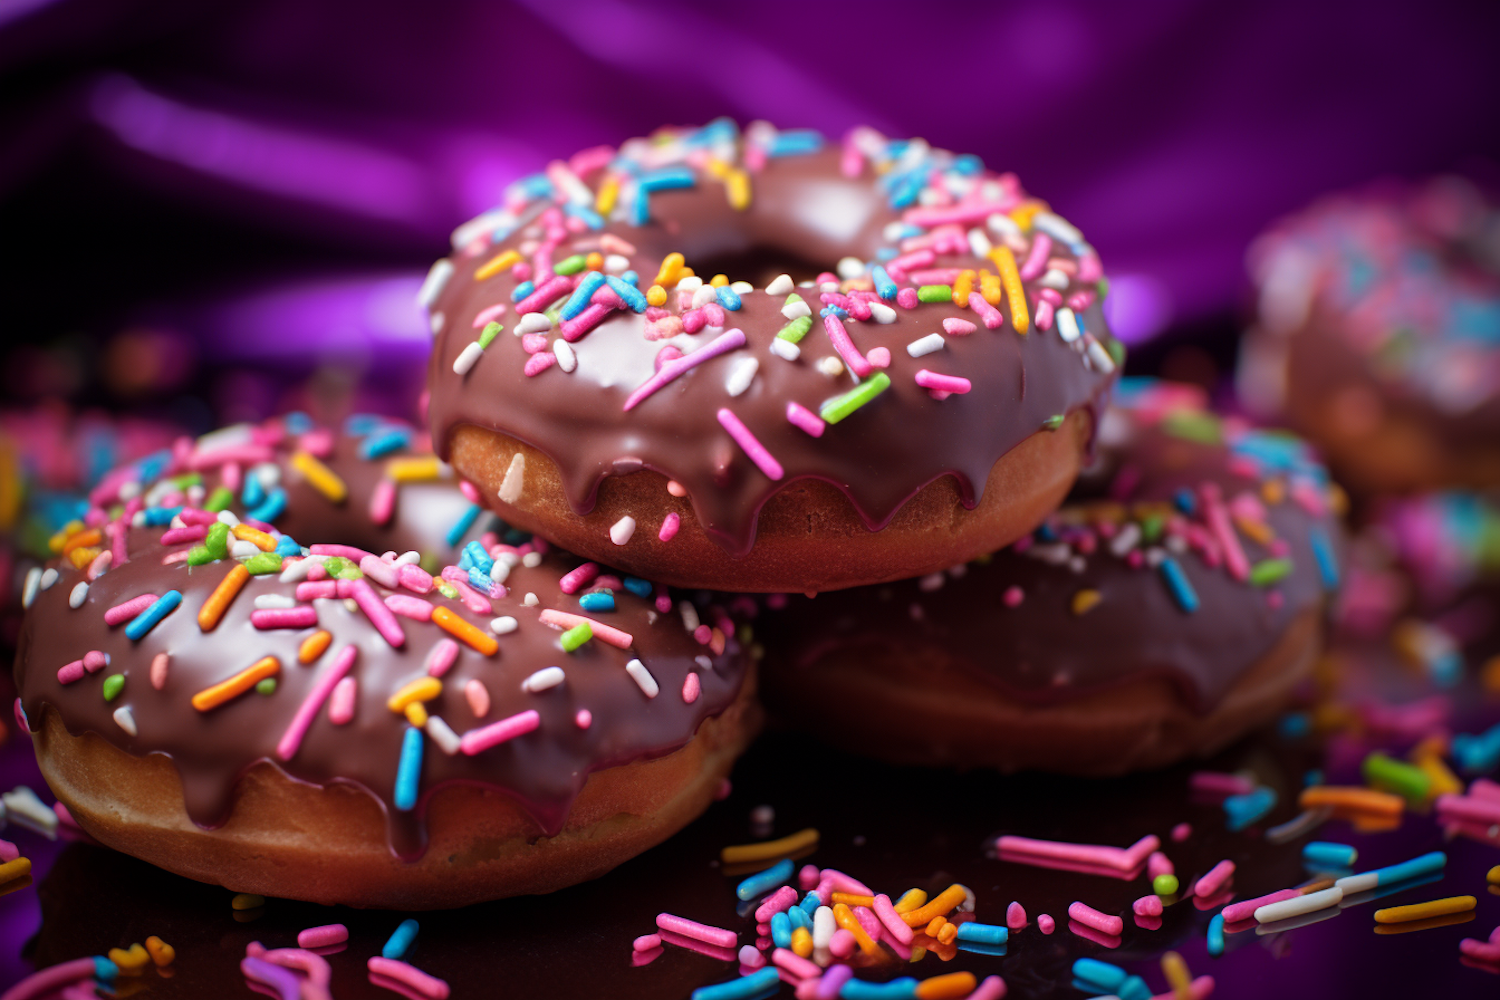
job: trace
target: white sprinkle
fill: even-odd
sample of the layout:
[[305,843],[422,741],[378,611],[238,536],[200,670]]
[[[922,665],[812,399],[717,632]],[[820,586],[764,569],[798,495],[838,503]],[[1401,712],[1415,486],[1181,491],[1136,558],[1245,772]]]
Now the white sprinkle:
[[394,565],[398,566],[409,565],[416,565],[420,563],[421,557],[419,552],[412,550],[402,554],[394,559]]
[[1050,269],[1036,282],[1039,287],[1063,291],[1068,287],[1069,279],[1065,273],[1056,269]]
[[279,577],[280,581],[286,583],[299,582],[305,580],[312,566],[324,562],[325,556],[307,556],[296,561],[285,564],[285,568]]
[[492,582],[498,584],[503,584],[507,578],[512,568],[512,563],[508,561],[496,559],[494,561],[489,575]]
[[1115,370],[1115,363],[1108,353],[1097,340],[1091,336],[1087,338],[1087,356],[1097,370],[1105,374],[1109,374]]
[[1066,342],[1071,343],[1076,340],[1080,335],[1076,317],[1071,309],[1065,307],[1057,310],[1055,314],[1056,326],[1060,337]]
[[818,372],[830,378],[836,378],[843,373],[844,367],[840,359],[832,354],[819,359],[816,365]]
[[269,489],[279,484],[281,480],[281,469],[275,462],[265,462],[254,465],[247,474],[257,479],[264,488]]
[[113,712],[113,719],[129,736],[134,737],[138,735],[138,730],[130,706],[121,706]]
[[994,213],[987,218],[987,225],[991,231],[1002,238],[1020,235],[1020,226],[1006,214]]
[[605,257],[604,262],[604,269],[606,273],[618,275],[629,269],[630,265],[629,259],[623,255],[615,254],[610,254]]
[[552,328],[552,321],[545,313],[537,312],[523,315],[513,329],[516,336],[531,333],[546,332]]
[[1078,229],[1061,217],[1053,213],[1041,212],[1032,217],[1032,227],[1046,233],[1061,243],[1072,245],[1083,241],[1083,236]]
[[636,523],[634,518],[627,515],[619,519],[611,528],[609,533],[612,542],[618,546],[624,546],[629,542],[635,531]]
[[774,823],[775,811],[773,807],[769,805],[760,805],[752,809],[750,816],[753,825],[769,827]]
[[195,506],[200,506],[206,495],[206,489],[200,484],[190,485],[187,491],[187,496],[189,503]]
[[539,552],[529,552],[521,560],[521,565],[527,568],[536,568],[541,564],[543,556]]
[[298,603],[292,596],[278,594],[265,594],[255,597],[254,606],[258,609],[287,609],[296,607]]
[[782,315],[789,320],[794,320],[801,317],[810,317],[813,313],[806,301],[798,297],[785,303],[781,310]]
[[563,683],[565,676],[564,671],[559,666],[549,666],[533,673],[524,680],[521,685],[522,690],[532,693],[537,693],[551,688]]
[[41,567],[33,567],[26,573],[22,600],[23,608],[29,608],[33,602],[39,589],[42,572]]
[[119,488],[119,499],[123,501],[127,501],[140,495],[141,485],[139,481],[132,480],[125,483]]
[[680,292],[696,292],[704,286],[703,280],[700,276],[694,275],[679,280],[674,288]]
[[454,267],[449,259],[443,258],[436,261],[432,266],[418,291],[417,304],[422,310],[429,310],[441,293],[454,272]]
[[524,454],[518,450],[514,455],[508,467],[498,491],[498,499],[508,504],[513,504],[521,497],[524,480],[525,466]]
[[927,575],[919,579],[918,584],[919,590],[926,592],[931,592],[942,588],[945,583],[945,577],[941,570]]
[[894,244],[900,241],[906,234],[906,226],[904,222],[896,221],[887,224],[883,229],[882,234],[885,242]]
[[692,304],[693,308],[699,308],[710,303],[717,301],[717,289],[710,285],[702,285],[693,293]]
[[49,589],[59,580],[59,573],[57,569],[49,567],[42,572],[40,579],[40,586],[43,591]]
[[1068,559],[1067,566],[1074,574],[1079,574],[1083,573],[1086,567],[1086,561],[1082,555],[1075,554]]
[[253,557],[261,552],[260,548],[253,542],[246,540],[235,539],[229,549],[230,555],[236,559]]
[[982,259],[986,258],[993,249],[993,243],[981,228],[971,228],[967,234],[971,254],[975,257]]
[[169,525],[170,528],[174,529],[178,529],[186,527],[186,525],[183,521],[180,515],[178,515],[173,517]]
[[967,564],[961,563],[948,568],[947,573],[952,579],[962,579],[967,573],[968,569]]
[[768,295],[775,296],[781,296],[792,292],[795,286],[791,278],[788,274],[783,273],[775,278],[767,286],[765,290]]
[[344,606],[351,613],[358,613],[360,609],[357,602],[352,597],[343,599]]
[[865,263],[857,257],[847,256],[837,261],[835,272],[842,278],[847,280],[860,277],[866,272]]
[[1146,564],[1152,568],[1158,568],[1167,556],[1166,552],[1160,547],[1154,546],[1145,550],[1144,556]]
[[726,390],[731,397],[739,396],[747,390],[751,384],[758,369],[758,359],[751,357],[742,357],[735,361],[726,382]]
[[887,325],[895,322],[897,318],[896,310],[884,303],[872,301],[868,303],[873,318],[878,324]]
[[231,528],[240,523],[238,517],[231,511],[226,509],[218,513],[217,520]]
[[750,282],[741,280],[732,282],[729,286],[732,291],[742,296],[754,291],[754,286]]
[[431,314],[429,318],[429,325],[433,334],[438,334],[442,331],[446,318],[443,312],[439,311]]
[[700,654],[694,658],[697,665],[704,670],[711,670],[713,665],[711,658],[706,655]]
[[497,635],[503,635],[515,632],[518,628],[518,621],[514,617],[508,616],[502,616],[493,619],[490,623],[490,628],[493,633]]
[[521,557],[517,555],[514,551],[506,551],[502,550],[494,557],[497,562],[502,562],[511,568],[522,563]]
[[483,349],[477,340],[466,345],[454,361],[453,366],[454,373],[463,376],[471,370],[483,354]]
[[800,346],[784,338],[776,337],[771,340],[769,348],[772,353],[788,361],[796,361],[800,356]]
[[1054,565],[1065,565],[1072,554],[1071,549],[1066,543],[1054,543],[1033,545],[1027,549],[1027,554],[1041,561]]
[[523,606],[532,607],[539,605],[539,600],[535,594],[531,592],[528,592],[523,599]]
[[9,820],[51,839],[56,839],[56,828],[58,824],[58,818],[55,812],[38,798],[29,787],[19,785],[10,792],[0,795],[0,800],[3,804]]
[[626,666],[626,671],[635,681],[647,698],[655,698],[659,692],[659,686],[642,662],[638,659],[631,659]]
[[837,929],[836,920],[830,907],[826,906],[818,906],[813,916],[813,927],[812,931],[815,949],[829,947],[833,935]]
[[212,431],[198,437],[195,442],[195,452],[206,453],[230,447],[235,447],[250,444],[254,435],[254,427],[250,423],[241,422]]
[[1172,534],[1174,535],[1168,535],[1164,542],[1165,547],[1175,555],[1185,555],[1188,549],[1188,543],[1186,538],[1180,535]]
[[435,715],[429,715],[425,729],[426,733],[432,739],[446,755],[453,756],[461,750],[461,739],[443,719]]
[[906,349],[909,355],[914,358],[923,356],[943,349],[945,345],[945,339],[938,333],[932,333],[908,344]]
[[839,281],[827,281],[818,285],[819,290],[823,292],[836,293],[840,291]]
[[561,370],[567,373],[573,372],[577,366],[577,356],[571,345],[566,340],[556,339],[551,345]]
[[1117,557],[1124,558],[1139,542],[1142,534],[1141,527],[1134,521],[1126,523],[1109,543],[1110,552]]
[[685,630],[689,632],[695,631],[701,623],[696,607],[689,601],[680,601],[679,610]]

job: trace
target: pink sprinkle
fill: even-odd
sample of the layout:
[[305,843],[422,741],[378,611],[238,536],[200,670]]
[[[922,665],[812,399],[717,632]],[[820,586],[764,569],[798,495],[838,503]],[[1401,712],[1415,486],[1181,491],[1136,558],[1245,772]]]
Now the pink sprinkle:
[[1238,901],[1227,906],[1223,909],[1222,914],[1226,922],[1232,923],[1253,917],[1255,910],[1263,906],[1293,898],[1301,894],[1295,889],[1284,889],[1259,897]]
[[18,847],[13,843],[0,838],[0,863],[5,863],[15,860],[20,856]]
[[1107,915],[1079,901],[1074,901],[1069,907],[1067,912],[1070,918],[1082,925],[1112,936],[1119,936],[1124,930],[1123,918]]
[[965,1000],[1004,1000],[1007,993],[1007,988],[1003,979],[998,975],[990,975],[984,979],[974,991]]
[[57,671],[57,678],[59,683],[65,685],[73,683],[83,678],[86,674],[82,659],[67,663]]
[[393,613],[413,620],[425,622],[431,620],[433,605],[428,601],[415,596],[400,594],[395,594],[385,597],[384,603]]
[[587,709],[580,709],[575,715],[574,720],[576,725],[579,729],[586,730],[590,728],[592,723],[592,713]]
[[364,557],[359,563],[359,568],[364,575],[384,587],[394,590],[399,584],[399,571],[397,567],[386,561],[372,555]]
[[872,908],[876,917],[886,930],[902,944],[910,944],[914,935],[913,930],[906,924],[895,910],[889,896],[885,894],[875,894]]
[[162,545],[176,545],[199,541],[207,535],[207,528],[203,526],[189,526],[170,529],[162,534],[160,541]]
[[252,612],[250,618],[251,624],[258,629],[302,628],[315,626],[318,622],[316,609],[310,605],[302,605],[293,608],[273,609],[258,609]]
[[689,672],[685,679],[682,691],[682,697],[685,703],[690,704],[694,703],[700,695],[701,685],[697,672]]
[[943,320],[944,331],[953,336],[963,336],[973,333],[977,328],[975,324],[958,317],[950,317]]
[[522,343],[523,349],[528,354],[535,354],[545,350],[549,342],[547,335],[542,333],[529,333],[522,336]]
[[915,287],[908,286],[900,289],[897,295],[897,302],[902,308],[909,309],[914,309],[919,303],[918,293]]
[[426,666],[426,673],[430,676],[439,678],[445,675],[455,662],[460,650],[457,642],[450,638],[443,638],[434,646],[429,655]]
[[1012,931],[1023,929],[1027,924],[1027,916],[1023,906],[1017,901],[1013,901],[1007,906],[1006,917],[1006,925]]
[[301,743],[323,704],[347,675],[353,664],[357,653],[357,647],[349,645],[341,649],[338,655],[321,672],[277,745],[277,756],[284,761],[289,761],[296,753]]
[[1175,867],[1172,861],[1163,852],[1155,851],[1149,857],[1147,863],[1147,877],[1152,880],[1162,875],[1175,874]]
[[742,967],[754,970],[758,969],[766,964],[765,956],[753,945],[744,945],[739,949],[738,957]]
[[524,366],[524,374],[528,377],[535,377],[549,368],[556,363],[556,355],[550,352],[541,352],[530,356]]
[[480,311],[476,316],[473,322],[473,328],[481,329],[504,314],[508,304],[501,302]]
[[1174,842],[1183,842],[1191,835],[1192,829],[1189,823],[1183,822],[1174,826],[1170,834],[1171,838]]
[[91,674],[99,671],[109,664],[109,657],[101,651],[93,650],[85,654],[81,661],[86,671]]
[[667,542],[672,540],[678,532],[680,525],[680,517],[678,513],[674,512],[670,512],[663,521],[658,536],[660,541]]
[[1242,775],[1209,771],[1196,771],[1190,777],[1190,789],[1195,792],[1207,793],[1227,797],[1232,795],[1247,794],[1255,789],[1255,783]]
[[398,581],[401,586],[417,594],[426,594],[431,592],[434,587],[433,577],[419,566],[412,564],[403,564],[398,571]]
[[91,562],[86,572],[86,578],[89,582],[93,582],[105,573],[113,562],[113,551],[106,550],[99,553]]
[[133,619],[158,599],[158,594],[144,594],[112,607],[105,612],[104,619],[107,625],[114,626]]
[[365,550],[352,546],[337,544],[314,544],[309,547],[309,551],[313,555],[332,556],[346,558],[357,565],[366,557],[374,554]]
[[659,913],[655,922],[659,928],[723,948],[734,948],[737,943],[737,935],[732,931],[707,925],[667,913]]
[[734,327],[699,349],[663,364],[657,372],[638,387],[625,401],[623,409],[629,411],[661,388],[689,370],[713,358],[745,345],[746,339],[744,331]]
[[820,871],[816,865],[806,864],[798,871],[798,878],[799,884],[804,891],[811,890],[818,884],[820,877]]
[[585,562],[563,576],[559,582],[559,588],[562,593],[571,595],[588,586],[600,573],[600,567],[594,562]]
[[1014,608],[1020,605],[1024,598],[1023,592],[1019,586],[1012,585],[1007,587],[1002,596],[1003,603],[1008,607]]
[[539,622],[561,630],[569,629],[583,623],[589,624],[594,637],[602,641],[621,649],[629,649],[633,644],[633,636],[618,629],[589,618],[553,609],[546,609],[539,614]]
[[1034,280],[1042,274],[1052,247],[1052,239],[1045,233],[1037,231],[1027,257],[1018,272],[1023,281]]
[[1226,859],[1221,861],[1196,882],[1192,890],[1192,895],[1201,898],[1208,898],[1213,896],[1225,885],[1235,872],[1235,865],[1233,861]]
[[331,579],[299,583],[295,591],[295,598],[300,601],[310,601],[318,599],[334,599],[337,595],[337,582]]
[[574,318],[562,321],[559,327],[559,332],[567,342],[576,342],[601,322],[616,307],[612,304],[593,302]]
[[156,690],[162,690],[165,686],[168,676],[170,660],[169,653],[161,652],[154,657],[150,666],[149,676],[152,687]]
[[640,952],[647,951],[661,946],[661,937],[655,933],[637,937],[632,944],[633,951]]
[[383,526],[389,523],[394,512],[397,489],[395,481],[387,478],[383,478],[375,484],[371,494],[369,505],[369,515],[372,523]]
[[992,214],[1008,212],[1012,206],[1011,202],[976,202],[964,202],[952,207],[935,207],[925,206],[908,209],[903,216],[903,221],[922,228],[929,229],[937,226],[955,223],[963,225],[985,219]]
[[856,939],[852,932],[845,928],[839,927],[830,938],[829,949],[833,955],[840,958],[846,958],[852,954],[856,945]]
[[829,868],[824,868],[821,873],[823,881],[827,881],[833,890],[858,895],[874,895],[873,890],[863,882],[843,872]]
[[781,886],[758,906],[754,913],[755,920],[759,923],[767,923],[774,914],[788,910],[791,906],[797,903],[799,898],[796,890],[789,886]]
[[734,413],[726,408],[720,408],[717,413],[718,421],[764,474],[774,482],[784,477],[783,467],[779,463]]
[[1048,914],[1044,913],[1038,916],[1037,921],[1038,927],[1044,935],[1048,935],[1052,934],[1055,928],[1055,920]]
[[566,276],[554,275],[515,305],[517,316],[541,311],[554,300],[572,289],[573,285],[572,279]]
[[329,719],[335,725],[345,725],[353,719],[355,711],[357,695],[357,680],[353,677],[344,677],[335,686],[329,701]]
[[465,697],[473,715],[477,718],[482,718],[489,713],[490,705],[490,697],[488,691],[483,682],[476,678],[468,680],[464,689]]
[[959,394],[968,393],[972,388],[970,380],[961,377],[939,374],[926,369],[921,369],[915,374],[915,382],[922,387],[943,392]]
[[1154,894],[1149,894],[1135,900],[1132,905],[1133,912],[1139,916],[1160,916],[1163,911],[1163,905],[1160,898]]
[[460,599],[469,610],[480,615],[488,615],[494,611],[489,599],[478,593],[469,583],[467,573],[451,565],[443,568],[442,578],[458,592]]
[[385,976],[411,988],[429,1000],[446,1000],[450,993],[450,987],[446,982],[431,976],[402,961],[387,959],[381,956],[372,956],[366,964],[371,975]]
[[540,716],[536,710],[527,710],[481,728],[468,731],[461,737],[461,749],[467,755],[472,756],[499,744],[534,731],[540,726]]
[[788,949],[778,947],[772,951],[772,963],[779,967],[786,970],[796,976],[804,979],[819,976],[822,971],[821,967],[809,960],[801,957]]
[[844,362],[855,375],[861,378],[868,377],[874,369],[867,359],[858,351],[839,317],[832,312],[823,317],[825,330],[833,346]]

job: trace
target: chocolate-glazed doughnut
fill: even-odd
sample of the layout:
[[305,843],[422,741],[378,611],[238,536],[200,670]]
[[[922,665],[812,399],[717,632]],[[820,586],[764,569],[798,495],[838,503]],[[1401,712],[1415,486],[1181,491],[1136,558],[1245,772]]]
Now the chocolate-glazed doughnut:
[[1124,382],[1124,404],[1105,414],[1098,467],[1085,474],[1070,501],[1031,535],[1003,551],[916,581],[771,600],[756,629],[767,650],[765,682],[771,707],[851,746],[898,761],[1110,774],[1214,751],[1278,712],[1319,651],[1327,607],[1338,582],[1342,537],[1335,512],[1343,500],[1299,441],[1212,416],[1186,387]]
[[810,132],[778,132],[759,122],[743,134],[724,119],[701,129],[665,129],[616,149],[592,148],[512,186],[503,205],[458,229],[454,255],[436,263],[421,293],[436,336],[429,379],[434,444],[507,520],[578,552],[666,583],[726,590],[821,590],[907,577],[955,564],[1025,534],[1063,499],[1090,444],[1096,415],[1124,353],[1107,331],[1099,299],[1107,287],[1098,256],[1073,226],[1023,191],[1014,175],[989,173],[977,159],[857,130],[839,147]]
[[1270,228],[1251,249],[1250,264],[1260,294],[1255,326],[1246,335],[1238,377],[1240,393],[1257,416],[1285,421],[1318,445],[1341,480],[1357,491],[1371,493],[1500,486],[1500,212],[1466,181],[1448,176],[1416,186],[1389,185],[1328,198]]
[[[173,871],[241,891],[355,905],[430,908],[555,889],[597,875],[670,835],[705,807],[756,726],[753,667],[730,616],[713,605],[681,602],[635,578],[620,578],[507,531],[508,544],[488,533],[453,550],[446,541],[484,527],[461,515],[473,505],[450,480],[426,517],[400,482],[389,518],[367,513],[378,484],[442,470],[430,455],[384,455],[392,425],[377,423],[349,436],[279,420],[198,440],[103,483],[89,517],[31,592],[16,665],[18,721],[32,733],[45,778],[82,827],[102,842]],[[342,507],[346,534],[313,535],[323,508]],[[430,576],[404,547],[437,544],[441,571]],[[226,475],[241,486],[231,497],[220,489]],[[390,551],[363,553],[351,538]]]

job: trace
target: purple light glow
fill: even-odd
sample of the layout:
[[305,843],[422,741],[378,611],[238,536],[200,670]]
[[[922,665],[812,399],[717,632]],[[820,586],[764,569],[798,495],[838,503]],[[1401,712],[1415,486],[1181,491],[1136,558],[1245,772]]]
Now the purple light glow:
[[1110,276],[1109,293],[1104,301],[1103,308],[1111,330],[1119,339],[1129,345],[1139,344],[1154,338],[1170,324],[1174,310],[1171,289],[1163,282],[1147,274],[1119,274]]

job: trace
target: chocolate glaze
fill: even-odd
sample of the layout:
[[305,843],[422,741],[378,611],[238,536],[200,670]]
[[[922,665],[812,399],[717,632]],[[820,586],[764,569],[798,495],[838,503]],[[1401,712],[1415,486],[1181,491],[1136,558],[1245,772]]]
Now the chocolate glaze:
[[[1195,613],[1183,612],[1157,570],[1133,567],[1109,551],[1102,537],[1093,555],[1072,547],[1080,568],[1042,560],[1036,553],[1049,543],[1037,536],[944,574],[887,585],[788,598],[786,609],[762,615],[759,633],[767,649],[768,683],[795,695],[796,670],[816,669],[819,659],[835,649],[897,647],[920,662],[926,650],[938,648],[973,675],[1013,698],[1031,703],[1054,703],[1142,677],[1168,677],[1188,705],[1204,714],[1216,706],[1238,677],[1266,654],[1297,615],[1326,606],[1330,598],[1311,548],[1310,533],[1319,529],[1342,551],[1340,528],[1332,513],[1314,515],[1291,499],[1267,506],[1266,524],[1288,547],[1294,570],[1271,588],[1233,579],[1223,566],[1210,567],[1196,551],[1175,556],[1202,604]],[[1198,491],[1205,482],[1219,484],[1227,501],[1276,476],[1235,471],[1229,446],[1192,441],[1167,430],[1154,403],[1150,412],[1118,407],[1107,412],[1097,467],[1085,475],[1068,503],[1041,530],[1062,532],[1112,518],[1111,507],[1171,501],[1182,488]],[[1085,589],[1098,592],[1099,602],[1080,616],[1071,609],[1076,594]],[[1251,564],[1268,557],[1268,550],[1238,533]],[[1009,607],[1003,597],[1012,586],[1021,589],[1022,603]],[[1123,495],[1115,486],[1131,480],[1136,484]],[[1173,401],[1166,409],[1193,408],[1184,401]]]
[[[249,623],[256,596],[296,591],[273,574],[250,579],[211,633],[200,631],[196,612],[230,568],[227,560],[191,568],[184,562],[162,565],[161,529],[140,527],[129,530],[130,560],[93,581],[83,606],[71,610],[68,595],[85,574],[66,564],[54,586],[39,593],[24,622],[14,676],[33,729],[48,708],[58,711],[70,733],[92,732],[130,754],[166,753],[179,770],[189,816],[209,828],[229,818],[237,778],[256,762],[274,759],[274,748],[319,673],[346,644],[360,650],[351,674],[359,683],[354,721],[339,728],[320,713],[292,761],[275,765],[294,779],[320,785],[339,781],[363,788],[385,809],[393,851],[404,857],[419,856],[426,837],[420,821],[430,795],[449,782],[472,782],[498,789],[522,804],[544,834],[560,830],[573,800],[592,771],[672,752],[690,740],[702,721],[731,705],[743,681],[745,658],[732,634],[720,655],[696,641],[676,614],[659,615],[649,603],[621,590],[615,612],[580,612],[579,594],[562,594],[558,579],[578,561],[557,552],[536,567],[515,566],[508,580],[509,594],[492,600],[495,616],[510,615],[520,623],[516,631],[498,638],[500,651],[489,658],[462,644],[439,697],[426,707],[460,733],[532,708],[542,715],[538,730],[479,754],[447,756],[430,740],[426,743],[418,807],[407,813],[393,807],[394,782],[405,721],[384,704],[400,685],[424,674],[428,653],[447,634],[434,624],[400,618],[406,644],[393,650],[359,611],[336,599],[317,600],[318,627],[333,634],[329,650],[309,667],[297,663],[298,646],[314,629],[257,630]],[[267,697],[252,691],[205,714],[189,704],[190,696],[269,655],[282,663],[275,692]],[[183,604],[137,643],[105,624],[104,610],[143,593],[163,594],[181,590]],[[571,654],[559,648],[559,632],[538,622],[538,613],[549,608],[584,614],[631,633],[635,644],[627,651],[593,640]],[[111,655],[109,667],[66,686],[57,679],[57,669],[93,649]],[[568,673],[564,684],[536,695],[519,688],[529,674],[555,663]],[[472,677],[485,683],[493,704],[483,720],[475,720],[462,691]],[[649,701],[623,668],[632,657],[641,659],[662,688]],[[169,679],[160,692],[149,683],[150,662],[158,651],[171,654]],[[426,597],[487,631],[490,616],[477,615],[434,591]],[[103,677],[119,673],[127,678],[121,695],[107,704],[99,693]],[[120,705],[130,706],[140,735],[131,738],[111,717]],[[699,675],[702,694],[690,705],[680,696],[689,671]],[[412,523],[446,531],[451,517],[426,522],[411,504]],[[417,542],[421,529],[391,535],[392,547]],[[285,524],[312,528],[312,517],[288,511]],[[580,729],[574,717],[583,708],[593,714],[590,728]],[[322,495],[302,498],[304,512],[322,501]],[[323,541],[344,543],[352,536],[323,536]],[[694,661],[701,655],[713,660],[707,670]],[[448,497],[463,500],[456,487],[446,486]],[[536,606],[523,606],[528,592],[538,598]],[[351,506],[364,502],[351,488]],[[705,610],[705,623],[721,620]]]
[[[645,339],[646,318],[620,309],[574,344],[578,369],[568,374],[555,366],[533,378],[521,373],[528,355],[513,332],[517,318],[512,308],[500,319],[507,327],[465,377],[453,373],[453,361],[476,336],[474,317],[498,303],[508,303],[518,282],[509,271],[476,282],[474,273],[499,252],[537,239],[536,221],[553,203],[541,200],[527,207],[523,224],[493,245],[486,240],[461,248],[451,259],[455,271],[432,307],[436,338],[429,381],[434,442],[443,455],[454,427],[467,423],[502,432],[540,449],[559,466],[570,505],[580,514],[590,511],[601,478],[650,468],[684,485],[700,523],[728,553],[743,555],[753,544],[758,511],[770,496],[797,478],[821,478],[844,492],[871,531],[883,527],[906,500],[936,478],[954,475],[966,506],[976,504],[993,464],[1052,417],[1101,404],[1113,378],[1090,367],[1053,329],[1017,336],[1007,304],[1005,326],[946,338],[947,349],[918,359],[907,356],[906,344],[937,331],[950,316],[980,323],[977,313],[948,302],[898,309],[894,324],[843,321],[860,352],[883,346],[891,352],[890,390],[815,440],[784,416],[789,400],[812,409],[855,385],[847,374],[832,379],[814,368],[818,360],[836,354],[818,316],[818,288],[797,288],[815,313],[798,361],[787,362],[767,349],[787,320],[780,313],[784,299],[759,289],[742,294],[743,309],[728,313],[725,326],[744,330],[748,344],[686,373],[627,414],[622,403],[651,373],[664,342]],[[749,176],[754,198],[745,212],[730,207],[721,181],[699,171],[695,187],[652,194],[651,220],[639,228],[611,219],[602,229],[633,244],[630,264],[647,287],[667,253],[682,252],[688,264],[734,255],[769,256],[823,261],[828,269],[844,255],[875,261],[886,226],[903,218],[876,187],[876,174],[867,162],[857,178],[842,175],[836,148],[773,159]],[[733,410],[785,469],[784,479],[774,483],[748,459],[714,418],[720,406]],[[912,379],[919,368],[971,379],[973,391],[936,401]],[[729,397],[724,382],[735,363],[749,356],[760,362],[754,382],[741,396]],[[554,260],[597,248],[600,233],[584,230],[553,251]],[[1078,314],[1085,329],[1110,345],[1098,299]],[[942,254],[931,267],[994,267],[971,256]],[[685,352],[714,339],[717,329],[675,339]],[[1059,242],[1053,256],[1076,262],[1073,252]],[[1095,286],[1075,279],[1065,296]],[[1039,288],[1025,283],[1033,311]],[[584,175],[597,186],[603,175]]]

